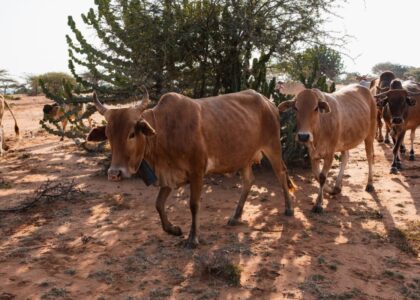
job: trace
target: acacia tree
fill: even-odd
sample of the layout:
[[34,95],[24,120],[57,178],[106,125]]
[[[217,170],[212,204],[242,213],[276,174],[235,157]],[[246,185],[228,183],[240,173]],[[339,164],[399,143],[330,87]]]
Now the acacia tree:
[[[100,94],[105,103],[111,101],[123,102],[132,99],[142,85],[146,85],[153,99],[158,99],[164,92],[177,91],[193,97],[200,97],[238,91],[247,88],[253,88],[268,96],[274,91],[275,79],[267,82],[267,66],[274,60],[278,61],[290,56],[300,47],[317,42],[328,35],[322,29],[323,19],[337,3],[343,0],[205,0],[95,0],[95,7],[81,16],[84,23],[98,39],[90,40],[81,32],[71,16],[68,17],[68,24],[73,34],[66,36],[69,49],[69,69],[82,89],[78,92],[88,92],[94,89]],[[68,83],[64,95],[58,96],[45,89],[46,95],[60,104],[86,102],[91,99],[74,92]],[[64,135],[57,120],[52,128],[43,123],[43,127],[52,133]],[[79,133],[70,132],[68,137],[83,136],[83,132]]]
[[0,69],[0,89],[4,95],[5,94],[9,88],[15,88],[19,87],[19,83],[15,79],[14,80],[6,69]]
[[[331,9],[338,0],[322,0],[302,1],[280,0],[276,1],[262,0],[203,0],[199,1],[179,0],[147,1],[141,0],[95,0],[96,9],[90,9],[88,13],[82,15],[83,22],[94,30],[100,41],[99,47],[87,40],[78,28],[71,16],[67,21],[74,35],[66,37],[69,47],[69,68],[79,83],[104,93],[135,93],[139,86],[146,84],[156,97],[169,90],[182,91],[192,96],[199,97],[221,93],[238,91],[247,87],[248,78],[252,73],[251,58],[256,56],[258,65],[265,65],[274,57],[281,59],[288,56],[299,45],[313,41],[326,34],[321,30],[323,20],[322,16]],[[85,80],[76,72],[76,66],[86,68],[102,85]]]

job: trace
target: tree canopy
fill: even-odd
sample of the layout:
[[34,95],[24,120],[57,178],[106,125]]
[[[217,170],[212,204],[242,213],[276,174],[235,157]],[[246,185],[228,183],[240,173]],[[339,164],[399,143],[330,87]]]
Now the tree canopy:
[[[314,0],[308,1],[276,0],[202,0],[198,1],[180,0],[148,1],[144,0],[95,0],[96,8],[82,15],[83,22],[93,29],[100,42],[100,46],[88,40],[81,32],[71,16],[67,19],[73,34],[66,37],[69,48],[69,67],[76,80],[86,86],[107,94],[134,93],[145,83],[156,97],[167,91],[181,91],[191,96],[198,97],[238,91],[251,86],[258,89],[265,81],[265,65],[274,58],[281,59],[289,56],[298,48],[326,37],[326,33],[321,29],[325,17],[339,0]],[[92,80],[86,80],[86,76],[80,76],[80,70],[87,71]],[[249,77],[260,80],[250,82]]]

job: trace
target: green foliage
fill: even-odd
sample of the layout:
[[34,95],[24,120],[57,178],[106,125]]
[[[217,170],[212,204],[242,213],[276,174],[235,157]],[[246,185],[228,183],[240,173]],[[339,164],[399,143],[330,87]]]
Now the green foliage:
[[[118,93],[134,94],[142,84],[146,84],[155,98],[168,91],[180,91],[194,97],[199,97],[237,91],[250,87],[248,81],[256,64],[250,65],[251,57],[258,52],[257,65],[266,64],[275,57],[280,59],[289,56],[299,44],[325,35],[321,28],[325,16],[338,0],[300,1],[281,0],[277,1],[262,0],[252,1],[248,0],[234,1],[220,0],[216,1],[204,0],[197,1],[181,0],[146,1],[134,0],[95,0],[96,9],[90,9],[87,14],[82,15],[83,22],[94,30],[101,43],[101,47],[94,46],[79,30],[72,17],[67,20],[74,35],[67,37],[70,58],[69,67],[75,78],[87,88],[93,88],[107,94]],[[88,80],[76,73],[76,66],[86,69],[94,80]],[[256,76],[262,76],[264,72],[259,72]]]
[[28,76],[27,81],[31,95],[38,95],[42,91],[40,81],[43,81],[45,87],[52,93],[61,97],[65,96],[64,83],[71,85],[72,90],[76,85],[76,81],[73,77],[68,74],[60,72],[50,72],[45,74]]
[[413,78],[416,82],[420,82],[420,68],[414,68],[414,67],[410,69],[404,74],[404,77],[413,77]]
[[398,78],[402,78],[404,77],[406,72],[407,72],[414,68],[414,67],[391,63],[392,62],[386,62],[382,63],[379,63],[373,66],[372,71],[374,74],[379,75],[383,72],[386,71],[392,71]]
[[342,72],[344,67],[342,58],[339,52],[324,45],[319,45],[312,48],[306,49],[305,51],[292,55],[290,59],[280,64],[280,69],[283,69],[292,79],[301,81],[306,86],[312,86],[320,77],[325,76],[334,81]]

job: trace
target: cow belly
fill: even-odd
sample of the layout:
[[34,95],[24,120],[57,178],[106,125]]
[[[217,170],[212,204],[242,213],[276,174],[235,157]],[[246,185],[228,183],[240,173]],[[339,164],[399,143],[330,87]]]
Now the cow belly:
[[215,174],[221,174],[232,173],[242,169],[247,166],[251,164],[261,163],[260,162],[263,157],[261,150],[255,152],[255,154],[251,155],[232,155],[229,157],[225,157],[222,159],[218,159],[215,157],[209,157],[207,160],[206,170],[206,174],[212,173]]

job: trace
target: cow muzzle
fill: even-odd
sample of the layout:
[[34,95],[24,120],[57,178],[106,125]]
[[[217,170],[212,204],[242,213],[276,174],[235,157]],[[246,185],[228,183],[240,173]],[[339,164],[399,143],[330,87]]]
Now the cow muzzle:
[[311,141],[313,140],[312,135],[311,133],[307,132],[298,132],[297,135],[297,141],[302,143],[306,143]]
[[403,118],[399,117],[393,117],[391,121],[392,124],[395,125],[401,125],[403,122]]
[[121,170],[117,169],[111,169],[111,167],[108,171],[108,180],[111,181],[120,181],[122,178],[122,174]]

